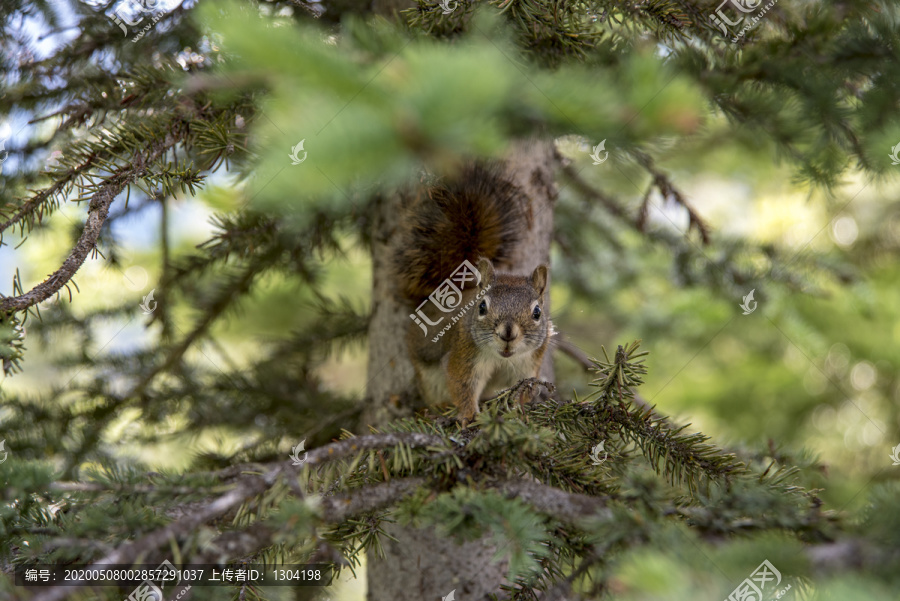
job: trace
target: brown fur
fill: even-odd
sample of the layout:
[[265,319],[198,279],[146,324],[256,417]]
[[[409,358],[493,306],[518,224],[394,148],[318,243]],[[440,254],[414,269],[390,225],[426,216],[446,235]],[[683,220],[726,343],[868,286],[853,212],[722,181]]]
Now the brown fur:
[[[522,379],[538,376],[552,328],[549,318],[544,311],[548,274],[546,266],[538,266],[531,275],[517,275],[495,272],[495,267],[505,263],[527,227],[523,196],[520,191],[501,177],[497,166],[470,165],[457,182],[432,189],[413,205],[405,219],[406,227],[398,237],[395,264],[404,296],[412,302],[412,312],[465,260],[476,266],[482,277],[480,285],[464,289],[461,303],[448,314],[427,302],[422,309],[430,321],[439,323],[424,330],[412,319],[406,337],[420,390],[429,404],[451,402],[457,407],[461,421],[468,423],[479,411],[478,402],[484,392],[498,386],[510,386]],[[480,302],[484,300],[486,313],[480,315]],[[534,318],[535,305],[540,308],[538,320]]]
[[410,300],[420,300],[431,294],[465,259],[475,264],[480,256],[486,257],[499,267],[508,262],[511,251],[520,239],[527,226],[524,196],[520,190],[502,176],[502,165],[496,163],[484,164],[468,164],[456,178],[429,189],[413,204],[399,234],[394,263],[403,296]]

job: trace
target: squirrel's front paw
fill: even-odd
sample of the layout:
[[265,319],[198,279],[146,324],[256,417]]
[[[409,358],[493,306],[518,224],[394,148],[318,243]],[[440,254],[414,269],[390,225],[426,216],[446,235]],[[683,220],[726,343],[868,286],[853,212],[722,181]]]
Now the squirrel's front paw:
[[470,408],[463,408],[459,409],[458,413],[457,418],[463,428],[467,428],[474,420],[478,412],[476,408]]
[[522,405],[538,400],[545,400],[549,399],[555,390],[554,384],[534,378],[528,378],[519,382],[511,388],[513,397]]

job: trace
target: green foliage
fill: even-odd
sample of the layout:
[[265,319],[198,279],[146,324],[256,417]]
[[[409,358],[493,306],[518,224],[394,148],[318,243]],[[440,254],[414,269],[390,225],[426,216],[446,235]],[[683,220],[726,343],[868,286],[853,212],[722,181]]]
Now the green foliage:
[[[443,173],[467,157],[500,155],[511,136],[524,134],[523,124],[552,133],[576,132],[597,140],[617,130],[621,146],[648,137],[687,133],[699,120],[699,95],[646,51],[624,59],[618,70],[597,71],[574,65],[557,71],[528,74],[517,66],[517,50],[507,41],[503,24],[480,13],[478,28],[491,32],[489,41],[478,35],[459,40],[451,52],[430,40],[412,37],[399,31],[382,31],[378,46],[355,32],[366,25],[351,20],[348,33],[326,45],[320,40],[325,33],[312,26],[272,29],[234,4],[206,9],[207,25],[223,37],[225,50],[234,54],[225,71],[227,80],[252,76],[270,87],[264,110],[268,118],[258,126],[260,166],[250,194],[259,209],[291,214],[291,222],[305,227],[322,209],[338,215],[358,210],[361,195],[411,182],[419,168]],[[285,169],[285,147],[292,147],[302,139],[308,157],[298,168]],[[650,97],[665,111],[640,111]]]
[[24,331],[15,314],[6,314],[0,321],[0,356],[3,362],[4,373],[14,373],[21,370],[20,364],[24,354]]

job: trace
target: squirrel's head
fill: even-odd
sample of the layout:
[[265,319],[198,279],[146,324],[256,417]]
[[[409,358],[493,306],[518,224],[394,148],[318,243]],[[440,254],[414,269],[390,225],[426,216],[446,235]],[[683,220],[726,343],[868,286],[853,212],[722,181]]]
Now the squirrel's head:
[[533,351],[543,345],[548,335],[549,320],[544,310],[546,289],[548,281],[548,268],[544,265],[538,266],[529,277],[496,273],[490,261],[482,257],[477,264],[482,279],[477,288],[473,316],[471,321],[473,338],[479,348],[495,352],[500,356],[506,358]]

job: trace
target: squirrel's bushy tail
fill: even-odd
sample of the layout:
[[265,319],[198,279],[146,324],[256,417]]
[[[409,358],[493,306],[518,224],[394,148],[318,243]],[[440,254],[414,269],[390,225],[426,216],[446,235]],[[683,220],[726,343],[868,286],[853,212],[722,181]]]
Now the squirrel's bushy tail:
[[503,175],[502,165],[497,163],[470,163],[452,180],[431,187],[414,202],[403,220],[398,237],[394,259],[395,268],[404,296],[411,300],[420,300],[432,293],[465,259],[474,265],[479,257],[486,257],[496,264],[508,261],[512,251],[527,227],[526,203],[523,192]]

